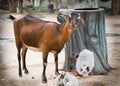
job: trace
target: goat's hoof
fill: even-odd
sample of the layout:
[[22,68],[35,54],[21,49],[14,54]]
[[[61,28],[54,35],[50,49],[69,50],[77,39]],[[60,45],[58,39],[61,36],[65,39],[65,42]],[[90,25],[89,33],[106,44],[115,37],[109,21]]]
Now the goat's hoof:
[[25,74],[29,74],[29,72],[27,69],[25,70],[24,71]]
[[19,76],[22,77],[22,73],[19,73]]
[[47,78],[46,77],[42,77],[42,83],[47,83]]
[[42,79],[42,83],[47,83],[47,79]]
[[60,75],[60,73],[59,72],[55,72],[55,75]]

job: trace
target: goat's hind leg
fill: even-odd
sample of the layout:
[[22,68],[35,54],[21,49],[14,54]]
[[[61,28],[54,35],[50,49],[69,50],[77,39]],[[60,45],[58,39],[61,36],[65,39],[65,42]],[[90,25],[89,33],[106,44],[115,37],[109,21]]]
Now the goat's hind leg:
[[22,77],[22,73],[21,66],[21,53],[20,55],[21,51],[21,43],[20,42],[16,42],[17,52],[18,62],[19,70],[18,68],[19,76]]
[[22,48],[22,59],[23,69],[25,74],[29,74],[29,73],[26,66],[26,54],[28,47],[27,49],[24,45]]
[[22,77],[22,73],[21,66],[21,61],[20,50],[18,50],[18,59],[19,71],[18,69],[19,73],[19,76]]

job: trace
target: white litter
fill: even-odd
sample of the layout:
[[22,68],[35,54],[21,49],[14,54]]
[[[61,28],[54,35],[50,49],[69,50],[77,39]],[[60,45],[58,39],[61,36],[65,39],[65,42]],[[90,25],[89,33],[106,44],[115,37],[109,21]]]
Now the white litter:
[[58,86],[79,86],[79,84],[77,78],[73,75],[68,72],[65,72],[65,73],[58,75],[56,79],[55,80],[55,85]]
[[87,49],[84,49],[84,50],[80,52],[76,62],[76,69],[79,74],[83,76],[88,76],[90,72],[91,72],[94,67],[94,56],[93,52]]

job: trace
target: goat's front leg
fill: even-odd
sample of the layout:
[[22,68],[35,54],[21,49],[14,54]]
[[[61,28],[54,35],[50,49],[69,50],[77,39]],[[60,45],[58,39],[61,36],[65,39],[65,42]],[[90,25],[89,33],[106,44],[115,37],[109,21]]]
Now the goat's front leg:
[[42,79],[42,83],[47,83],[46,72],[47,60],[48,52],[43,52],[43,68]]
[[59,75],[58,66],[58,53],[56,52],[54,52],[54,56],[55,66],[55,75]]

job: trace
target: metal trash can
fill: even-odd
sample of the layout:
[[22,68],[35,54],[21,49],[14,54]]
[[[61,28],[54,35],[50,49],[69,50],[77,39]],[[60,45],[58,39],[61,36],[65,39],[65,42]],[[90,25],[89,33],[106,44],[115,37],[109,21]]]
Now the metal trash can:
[[81,24],[81,22],[78,26],[78,29],[74,30],[74,31],[70,39],[67,41],[65,49],[65,62],[64,67],[66,72],[67,71],[74,70],[75,66],[76,67],[74,62],[76,58],[75,55],[76,53],[80,53],[83,49],[87,49],[92,51],[94,54],[94,64],[95,64],[94,68],[92,72],[94,74],[102,74],[106,73],[110,71],[110,66],[108,62],[108,56],[107,47],[106,36],[105,25],[104,10],[100,8],[96,9],[78,9],[75,10],[71,9],[61,9],[59,12],[58,17],[57,17],[59,22],[62,23],[64,23],[66,19],[63,16],[59,15],[60,14],[68,14],[70,12],[80,13],[81,17],[85,20],[85,25]]

